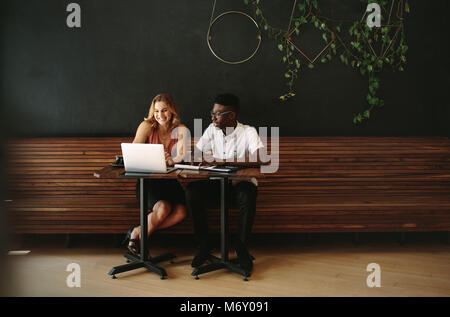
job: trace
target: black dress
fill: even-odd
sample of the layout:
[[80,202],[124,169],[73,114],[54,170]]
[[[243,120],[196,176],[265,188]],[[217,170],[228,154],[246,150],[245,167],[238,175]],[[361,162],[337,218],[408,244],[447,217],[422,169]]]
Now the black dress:
[[[153,209],[153,206],[160,200],[164,200],[168,201],[174,205],[179,203],[181,204],[185,204],[185,194],[183,189],[179,183],[176,179],[144,179],[148,193],[148,206],[150,213]],[[163,144],[160,140],[156,129],[151,129],[151,130],[147,138],[146,143],[153,144]],[[177,138],[173,138],[165,150],[169,153],[171,153],[172,149],[176,144],[178,140]],[[136,186],[136,196],[139,201],[140,198],[140,184],[138,179]]]
[[[185,194],[183,189],[179,183],[176,179],[146,179],[144,180],[148,193],[148,204],[149,212],[153,211],[153,206],[160,200],[165,200],[171,202],[173,207],[176,204],[185,204]],[[138,179],[136,186],[136,196],[139,201],[140,198],[140,183]]]

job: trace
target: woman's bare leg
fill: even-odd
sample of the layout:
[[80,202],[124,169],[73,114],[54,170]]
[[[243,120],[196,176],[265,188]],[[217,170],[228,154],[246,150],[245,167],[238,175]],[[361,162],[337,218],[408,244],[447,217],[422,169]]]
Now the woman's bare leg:
[[[149,213],[147,218],[148,232],[147,237],[149,237],[151,233],[155,231],[161,225],[171,212],[172,206],[170,202],[161,200],[154,205],[151,213]],[[138,226],[133,229],[131,236],[131,239],[140,239],[141,234],[140,233],[140,226]],[[133,245],[132,241],[129,245]]]
[[187,215],[187,210],[184,204],[175,204],[172,211],[158,227],[158,229],[161,229],[170,227],[182,221]]

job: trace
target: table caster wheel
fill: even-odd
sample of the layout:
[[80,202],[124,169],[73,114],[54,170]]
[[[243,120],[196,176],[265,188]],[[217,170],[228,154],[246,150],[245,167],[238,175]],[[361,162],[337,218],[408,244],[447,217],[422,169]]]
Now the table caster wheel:
[[199,277],[197,276],[195,276],[195,280],[199,280]]
[[117,279],[118,278],[114,275],[113,274],[111,278],[113,279]]
[[160,279],[163,280],[167,278],[166,276],[161,276]]
[[245,278],[242,280],[247,282],[248,281],[247,277],[243,277]]

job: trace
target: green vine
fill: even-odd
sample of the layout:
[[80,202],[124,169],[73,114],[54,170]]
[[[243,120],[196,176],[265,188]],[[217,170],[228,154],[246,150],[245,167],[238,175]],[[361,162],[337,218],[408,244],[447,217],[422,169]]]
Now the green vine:
[[[358,71],[362,75],[368,77],[368,92],[366,97],[367,105],[365,110],[353,115],[353,124],[359,124],[364,120],[369,119],[374,109],[384,107],[384,101],[376,95],[380,87],[379,73],[388,68],[394,71],[403,71],[407,60],[406,55],[408,48],[406,44],[402,14],[409,11],[409,5],[407,0],[394,0],[390,1],[384,0],[362,0],[363,2],[379,4],[381,11],[381,27],[369,27],[366,22],[366,14],[361,21],[353,21],[349,25],[348,21],[335,21],[320,14],[319,4],[318,0],[299,0],[293,9],[288,30],[276,28],[270,25],[263,13],[260,0],[243,0],[247,4],[251,4],[254,9],[254,13],[258,21],[270,38],[274,38],[277,42],[278,49],[283,53],[282,62],[287,66],[284,76],[287,80],[288,91],[279,97],[283,101],[295,96],[294,84],[300,73],[304,68],[313,69],[317,60],[324,64],[331,61],[333,56],[338,54],[342,63]],[[325,46],[319,55],[313,58],[306,55],[292,43],[292,37],[300,34],[302,25],[309,23],[321,32]],[[347,33],[350,39],[342,39]],[[333,25],[332,29],[329,25]]]

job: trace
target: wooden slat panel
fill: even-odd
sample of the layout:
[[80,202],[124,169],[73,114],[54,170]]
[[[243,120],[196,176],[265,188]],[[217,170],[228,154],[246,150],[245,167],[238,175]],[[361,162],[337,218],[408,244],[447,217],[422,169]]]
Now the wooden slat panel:
[[[450,231],[450,141],[446,137],[285,137],[280,139],[279,149],[268,147],[267,151],[273,155],[278,154],[277,161],[280,167],[277,173],[267,174],[265,179],[259,180],[258,196],[254,232],[277,232],[430,231]],[[135,180],[113,179],[97,179],[93,177],[93,172],[114,161],[114,155],[120,155],[120,142],[132,142],[132,137],[112,138],[42,138],[16,139],[7,141],[8,173],[8,199],[12,200],[7,206],[12,216],[14,232],[31,233],[123,233],[133,224],[138,224],[138,204],[135,197]],[[191,219],[186,219],[183,223],[163,231],[168,232],[192,232]],[[219,229],[219,211],[213,208],[208,214],[212,232]],[[235,227],[237,220],[233,211],[231,222]]]

